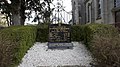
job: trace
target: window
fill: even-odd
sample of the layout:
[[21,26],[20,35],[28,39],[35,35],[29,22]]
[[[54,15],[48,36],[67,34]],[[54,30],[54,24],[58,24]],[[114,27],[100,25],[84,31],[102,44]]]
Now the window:
[[90,20],[89,21],[90,15],[89,4],[87,8],[88,10],[87,14],[88,12],[88,23]]
[[79,5],[78,8],[79,12],[78,10],[79,14],[79,17],[81,17],[81,5]]
[[97,0],[97,19],[100,19],[101,17],[101,0]]
[[114,0],[114,7],[116,7],[116,0]]
[[114,7],[120,7],[120,0],[114,0]]
[[92,12],[91,7],[91,3],[89,3],[87,7],[88,11],[87,14],[88,12],[88,22],[91,22],[91,13],[92,15],[91,10]]
[[76,3],[74,1],[74,8],[76,11]]

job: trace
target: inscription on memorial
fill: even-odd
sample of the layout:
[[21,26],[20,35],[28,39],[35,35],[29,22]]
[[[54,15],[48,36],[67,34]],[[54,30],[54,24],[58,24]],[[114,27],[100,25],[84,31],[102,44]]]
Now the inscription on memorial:
[[71,42],[71,38],[70,35],[71,37],[70,32],[70,25],[66,24],[53,24],[49,25],[49,42],[52,43],[70,43]]

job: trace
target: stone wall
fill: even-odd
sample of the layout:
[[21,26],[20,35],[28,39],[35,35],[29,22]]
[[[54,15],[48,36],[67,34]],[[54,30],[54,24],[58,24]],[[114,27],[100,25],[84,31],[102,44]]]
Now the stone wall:
[[[112,12],[112,10],[114,7],[114,0],[100,0],[100,2],[98,3],[97,1],[99,0],[72,0],[72,3],[76,2],[75,3],[77,4],[73,5],[75,4],[72,4],[73,8],[72,11],[73,9],[73,22],[77,24],[93,23],[99,23],[110,24],[114,24],[115,22],[115,14],[116,13]],[[101,13],[99,18],[98,16],[98,4],[100,3],[100,11]],[[80,13],[81,16],[79,16]],[[79,9],[78,7],[79,5]]]
[[84,0],[72,0],[72,15],[73,13],[72,17],[73,21],[72,20],[73,24],[85,24],[85,9]]

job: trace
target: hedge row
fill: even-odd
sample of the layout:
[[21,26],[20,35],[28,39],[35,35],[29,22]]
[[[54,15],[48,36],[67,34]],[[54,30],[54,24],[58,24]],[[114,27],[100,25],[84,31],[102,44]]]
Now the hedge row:
[[111,25],[101,24],[88,24],[90,25],[85,25],[83,28],[82,26],[83,30],[81,30],[81,32],[79,36],[84,40],[82,40],[85,44],[90,50],[92,52],[93,56],[98,63],[98,66],[103,67],[115,67],[113,66],[118,67],[120,66],[120,52],[119,54],[120,50],[120,38],[119,33],[117,29]]
[[48,28],[48,24],[41,24],[37,26],[37,34],[36,41],[39,42],[48,42],[48,36],[49,32]]
[[71,33],[71,37],[72,41],[75,41],[80,42],[80,41],[84,43],[88,48],[90,46],[88,46],[90,41],[92,37],[91,34],[93,33],[90,29],[89,27],[88,29],[88,25],[75,25],[71,27],[71,31],[72,29]]
[[114,26],[105,24],[87,24],[89,25],[85,25],[83,26],[80,34],[82,41],[84,41],[85,45],[89,47],[89,45],[90,45],[92,40],[95,35],[100,35],[100,36],[104,35],[104,37],[108,35],[114,36],[116,36],[114,35],[119,36],[119,32],[118,31]]
[[75,25],[71,27],[71,41],[79,41],[77,42],[82,41],[82,39],[81,34],[80,34],[83,29],[82,26],[76,25]]
[[105,24],[86,24],[88,25],[83,25],[77,26],[79,25],[72,26],[71,36],[72,41],[78,41],[78,42],[80,41],[84,43],[88,49],[92,52],[93,56],[94,57],[96,62],[98,63],[97,66],[104,67],[119,67],[120,65],[120,40],[119,32],[118,31],[114,26]]
[[9,67],[7,66],[12,67],[17,66],[20,62],[23,57],[27,51],[33,44],[35,42],[36,36],[36,27],[32,26],[15,26],[7,28],[6,28],[0,31],[0,67]]

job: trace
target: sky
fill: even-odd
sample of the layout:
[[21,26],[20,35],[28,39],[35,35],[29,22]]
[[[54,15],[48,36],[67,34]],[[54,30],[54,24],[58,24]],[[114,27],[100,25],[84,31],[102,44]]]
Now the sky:
[[64,0],[64,3],[63,1],[65,8],[66,6],[65,10],[69,12],[70,10],[71,12],[72,8],[71,0]]
[[[63,2],[63,6],[66,8],[64,8],[67,12],[71,12],[72,9],[71,0],[62,0]],[[34,24],[38,24],[31,21],[34,19],[32,19],[29,21],[26,19],[25,23]],[[57,4],[57,0],[54,0],[53,3],[55,6]],[[67,18],[66,20],[67,16],[64,16],[64,17],[67,23],[69,21]],[[70,15],[69,18],[72,18],[72,15]],[[34,16],[36,14],[31,14]],[[53,7],[52,5],[51,7]],[[62,14],[63,16],[63,13]]]
[[[63,6],[65,6],[65,10],[69,12],[70,11],[72,10],[71,1],[72,0],[62,0],[63,2]],[[56,4],[57,0],[54,0],[53,3]]]

